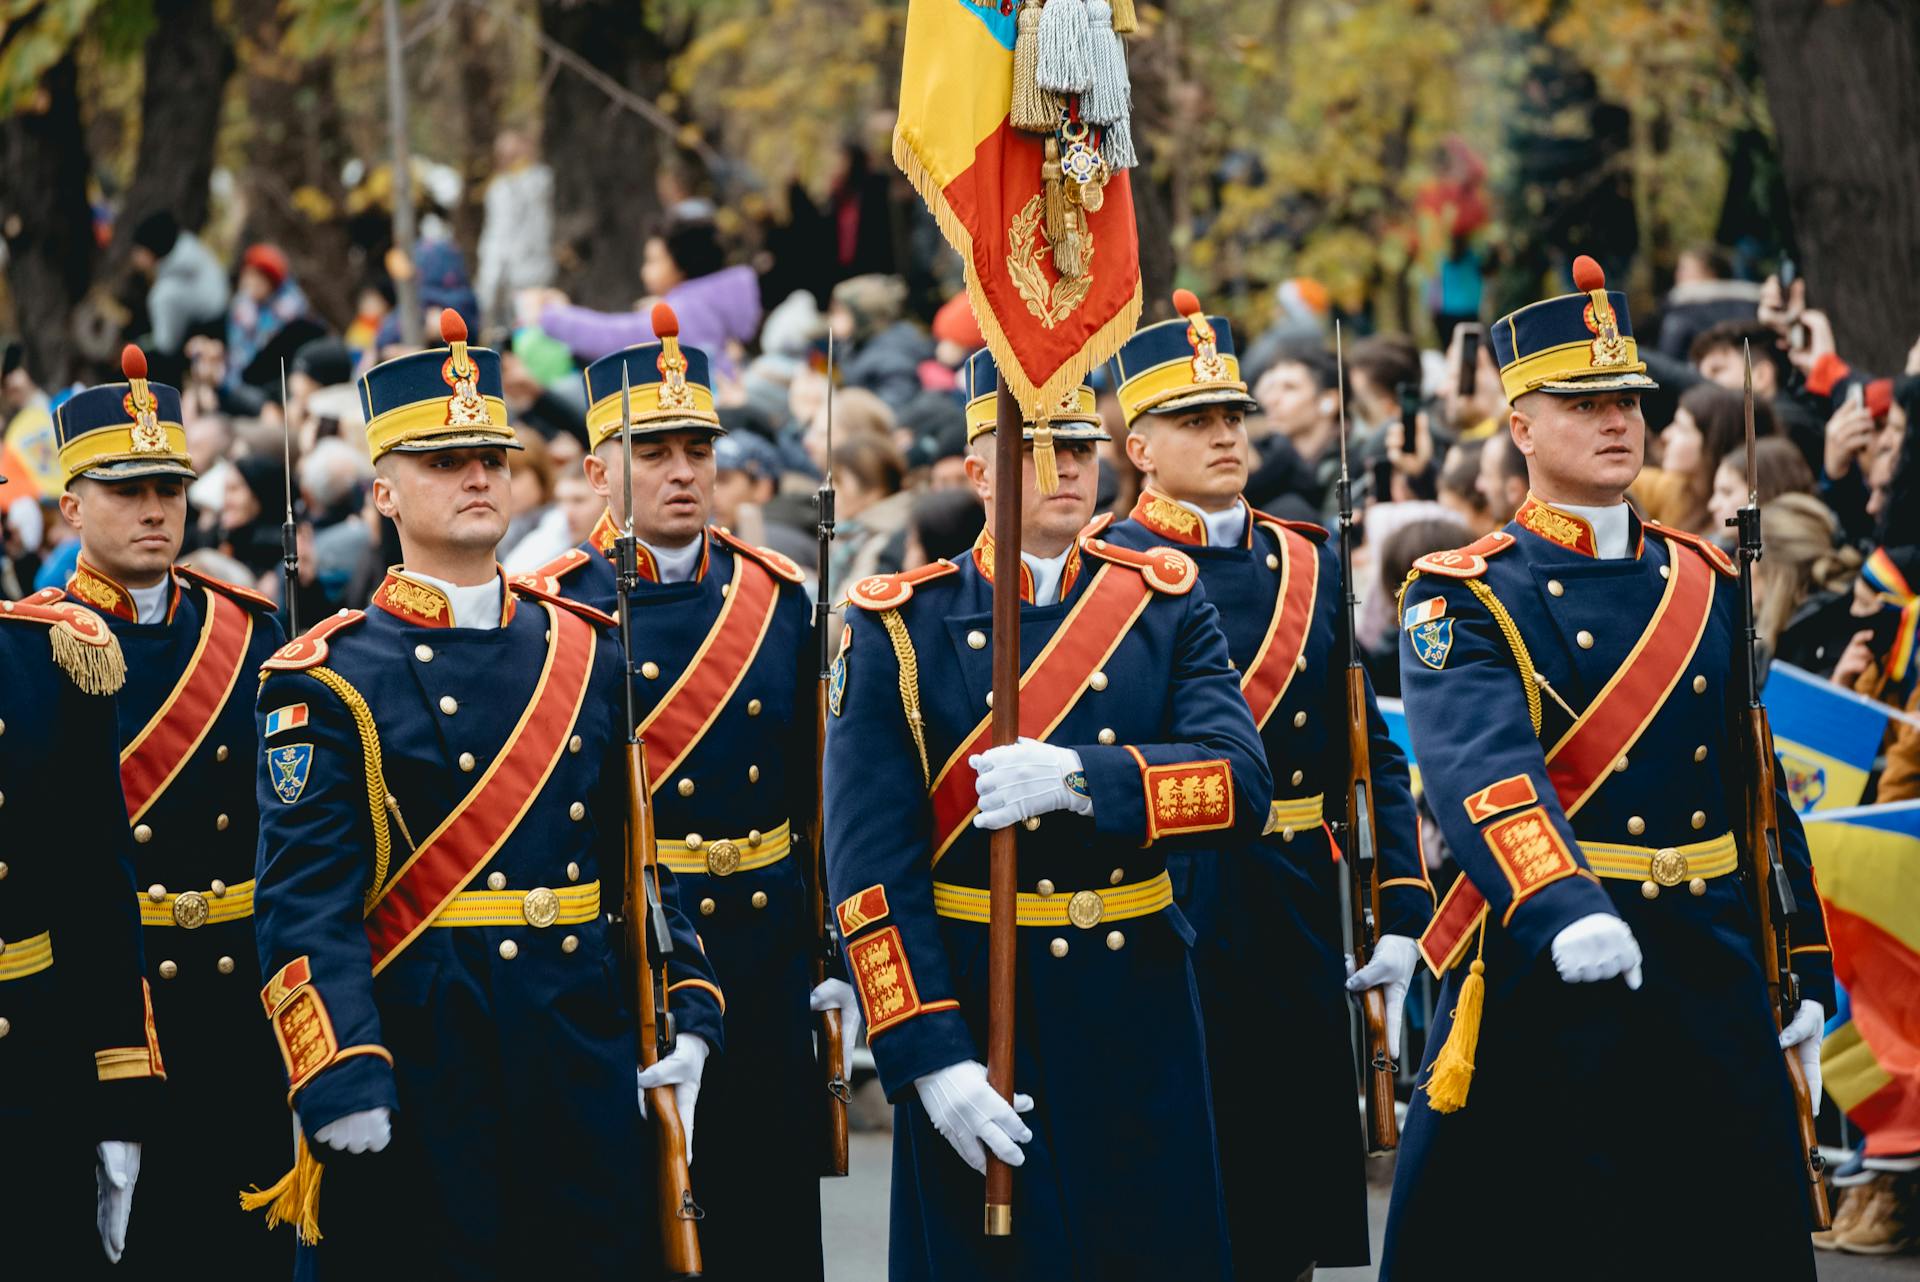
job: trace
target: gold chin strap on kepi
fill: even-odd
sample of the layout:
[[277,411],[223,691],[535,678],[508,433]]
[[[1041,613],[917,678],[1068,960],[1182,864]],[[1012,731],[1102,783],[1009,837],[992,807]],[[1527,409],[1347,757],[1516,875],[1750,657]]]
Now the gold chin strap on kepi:
[[1050,422],[1044,418],[1038,418],[1035,423],[1032,440],[1037,484],[1042,495],[1050,495],[1058,491],[1059,481],[1053,434]]

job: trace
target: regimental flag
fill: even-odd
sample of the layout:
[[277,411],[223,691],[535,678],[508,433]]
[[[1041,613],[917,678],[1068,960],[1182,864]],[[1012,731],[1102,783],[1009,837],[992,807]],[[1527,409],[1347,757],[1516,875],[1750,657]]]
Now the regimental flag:
[[1795,810],[1802,814],[1856,805],[1862,796],[1889,719],[1897,715],[1892,709],[1789,664],[1774,662],[1763,690],[1782,775]]
[[1101,0],[910,0],[894,158],[932,210],[945,236],[964,260],[968,294],[986,342],[1028,421],[1039,422],[1072,395],[1092,368],[1111,357],[1134,331],[1142,306],[1136,225],[1126,167],[1133,164],[1124,61],[1114,28],[1131,29]]
[[1821,1053],[1825,1090],[1866,1133],[1869,1156],[1920,1152],[1920,1006],[1911,999],[1920,984],[1920,800],[1893,804],[1826,811],[1810,816],[1805,826],[1820,887],[1836,978],[1846,991],[1837,1023],[1831,1023]]
[[35,499],[58,494],[64,489],[64,476],[59,467],[59,447],[52,416],[43,402],[27,406],[14,416],[0,439],[0,476],[6,477],[10,484],[0,492],[0,507],[23,497]]

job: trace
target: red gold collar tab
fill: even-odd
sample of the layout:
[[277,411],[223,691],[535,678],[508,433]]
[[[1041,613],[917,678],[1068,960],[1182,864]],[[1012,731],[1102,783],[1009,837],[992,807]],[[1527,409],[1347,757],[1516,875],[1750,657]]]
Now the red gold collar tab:
[[[994,543],[990,534],[983,528],[971,552],[976,568],[989,583],[993,582],[994,568]],[[1082,562],[1079,544],[1077,539],[1068,552],[1059,587],[1059,600],[1064,602],[1080,575]],[[1020,592],[1022,602],[1029,604],[1035,603],[1035,587],[1031,570],[1023,559],[1021,563]]]

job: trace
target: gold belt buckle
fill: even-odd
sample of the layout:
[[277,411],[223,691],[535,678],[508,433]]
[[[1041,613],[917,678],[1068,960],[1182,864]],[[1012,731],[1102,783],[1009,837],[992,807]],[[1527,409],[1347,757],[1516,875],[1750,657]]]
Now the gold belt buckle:
[[187,891],[176,896],[172,905],[172,915],[176,925],[187,930],[197,929],[207,923],[211,912],[206,897],[198,891]]
[[560,909],[559,895],[550,888],[538,887],[527,892],[523,899],[522,907],[523,915],[530,926],[540,930],[556,923]]
[[707,870],[709,874],[718,877],[727,877],[738,871],[741,863],[741,855],[738,847],[735,843],[725,840],[717,840],[708,845],[706,853]]
[[1663,848],[1656,851],[1650,861],[1650,874],[1653,880],[1662,887],[1674,887],[1687,878],[1688,859],[1674,848]]
[[1067,906],[1067,914],[1072,924],[1082,929],[1090,929],[1099,924],[1104,916],[1104,900],[1093,890],[1079,890],[1072,895]]

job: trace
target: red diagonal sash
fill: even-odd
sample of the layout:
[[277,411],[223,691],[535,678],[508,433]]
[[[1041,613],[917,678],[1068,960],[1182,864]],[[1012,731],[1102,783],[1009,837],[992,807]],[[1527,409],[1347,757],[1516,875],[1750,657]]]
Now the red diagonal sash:
[[588,686],[597,640],[594,626],[574,613],[543,605],[548,617],[549,647],[535,692],[504,746],[453,811],[434,829],[385,886],[365,919],[376,974],[432,922],[449,900],[491,859],[538,795],[566,746]]
[[1312,619],[1319,571],[1317,548],[1304,537],[1279,526],[1267,526],[1280,538],[1284,554],[1282,580],[1265,640],[1242,676],[1242,689],[1257,728],[1262,728],[1282,699],[1298,669],[1298,661],[1304,650]]
[[[1587,708],[1546,755],[1547,772],[1569,822],[1648,727],[1693,658],[1711,612],[1715,572],[1702,552],[1682,555],[1675,540],[1665,540],[1671,571],[1661,602],[1632,651]],[[1485,897],[1466,877],[1460,877],[1443,901],[1419,943],[1431,966],[1442,971],[1457,960],[1485,909]]]
[[144,727],[120,752],[121,776],[129,823],[138,822],[187,763],[214,723],[239,677],[254,625],[250,611],[210,589],[204,593],[206,616],[193,654],[175,686]]
[[776,611],[779,586],[771,574],[750,557],[734,555],[734,576],[720,611],[706,638],[676,681],[642,723],[639,732],[646,741],[653,766],[654,790],[658,791],[701,738],[751,667]]
[[[1151,599],[1152,591],[1141,572],[1105,565],[1020,679],[1019,735],[1044,741],[1088,688],[1089,677],[1105,663]],[[937,864],[977,811],[976,774],[967,759],[993,746],[990,713],[956,748],[934,780],[930,791],[936,843],[932,863]]]

